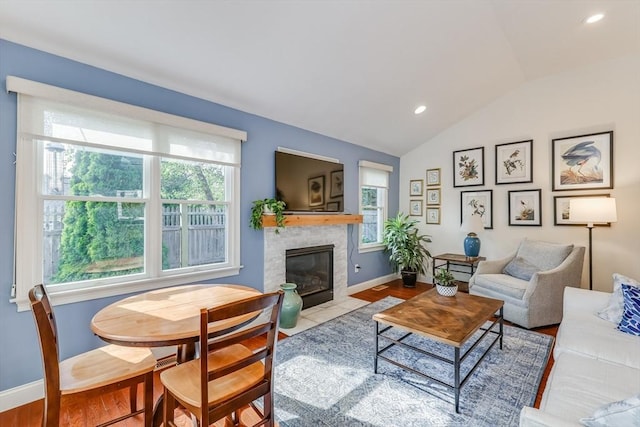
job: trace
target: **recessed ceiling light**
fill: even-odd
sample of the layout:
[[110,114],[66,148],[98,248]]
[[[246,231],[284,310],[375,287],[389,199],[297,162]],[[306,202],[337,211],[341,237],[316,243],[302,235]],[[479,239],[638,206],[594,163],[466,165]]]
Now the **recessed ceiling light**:
[[414,111],[415,114],[417,115],[422,113],[426,110],[426,106],[424,105],[420,105],[422,106],[418,106]]
[[594,14],[585,20],[585,21],[587,24],[591,24],[599,21],[603,19],[604,18],[604,14]]

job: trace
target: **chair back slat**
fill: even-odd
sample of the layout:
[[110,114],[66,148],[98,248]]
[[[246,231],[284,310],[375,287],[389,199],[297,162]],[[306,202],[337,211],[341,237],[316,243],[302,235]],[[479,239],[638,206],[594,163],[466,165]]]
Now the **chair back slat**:
[[207,310],[208,314],[208,322],[213,322],[230,319],[242,315],[261,311],[276,304],[278,297],[278,292],[274,293],[254,296],[245,299],[225,304],[212,309]]
[[207,347],[209,352],[251,339],[265,334],[272,328],[271,324],[267,322],[238,332],[228,334],[221,338],[209,339]]
[[[202,408],[201,412],[202,416],[201,425],[207,425],[214,422],[242,406],[246,405],[263,396],[265,396],[264,417],[272,420],[272,390],[273,374],[272,369],[277,339],[279,323],[279,316],[284,295],[283,290],[273,293],[255,296],[214,308],[201,310],[200,323],[200,348],[204,349],[200,357],[200,377],[201,401],[204,406],[209,401],[208,382],[228,375],[261,361],[264,365],[264,373],[262,379],[257,384],[239,395],[233,396],[212,408]],[[266,342],[262,347],[252,350],[245,356],[225,366],[217,367],[212,367],[208,365],[209,354],[230,346],[241,343],[254,337],[266,335]],[[256,315],[258,324],[242,330],[219,337],[211,338],[208,332],[210,323],[252,313]],[[271,310],[269,316],[259,316],[260,312],[266,313]]]

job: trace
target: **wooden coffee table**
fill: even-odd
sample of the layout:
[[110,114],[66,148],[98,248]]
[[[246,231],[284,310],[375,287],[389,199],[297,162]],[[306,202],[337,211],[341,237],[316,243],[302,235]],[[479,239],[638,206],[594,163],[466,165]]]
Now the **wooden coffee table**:
[[[459,414],[459,402],[460,390],[470,376],[498,341],[502,350],[503,332],[503,301],[458,292],[453,298],[439,295],[434,288],[413,298],[374,315],[376,339],[375,344],[374,373],[378,373],[378,360],[382,359],[410,372],[425,377],[453,390],[455,395],[455,411]],[[395,345],[404,347],[453,365],[454,373],[454,384],[449,384],[398,362],[383,354]],[[402,342],[412,334],[417,334],[432,340],[452,346],[454,350],[453,360]],[[484,339],[493,339],[464,378],[460,377],[460,365],[474,350],[478,349],[478,344]],[[461,347],[479,330],[484,331],[467,350],[461,354]],[[398,328],[408,333],[396,339],[383,334],[392,328]],[[380,348],[380,339],[390,342],[385,347]],[[492,324],[486,328],[483,326],[488,320],[492,320]]]

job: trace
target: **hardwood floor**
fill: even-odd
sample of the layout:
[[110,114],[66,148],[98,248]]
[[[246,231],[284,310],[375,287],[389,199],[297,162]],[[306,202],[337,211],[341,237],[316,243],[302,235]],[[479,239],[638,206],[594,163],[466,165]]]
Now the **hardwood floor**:
[[[61,420],[60,426],[78,427],[93,426],[117,416],[126,410],[128,403],[128,397],[125,391],[102,395],[98,398],[89,399],[83,398],[63,398]],[[43,401],[41,400],[0,413],[0,427],[40,427],[43,413]],[[387,296],[391,296],[403,299],[407,299],[432,288],[432,284],[418,283],[416,288],[404,288],[400,279],[394,281],[352,295],[353,297],[372,302],[379,300]],[[534,407],[539,407],[542,391],[546,383],[553,361],[551,357],[544,373]],[[555,326],[538,328],[534,331],[555,337],[559,327]],[[130,427],[143,425],[141,416],[125,421],[117,425]],[[157,371],[154,380],[154,401],[162,394],[162,390]],[[179,425],[190,425],[185,416],[178,420]],[[286,335],[280,333],[280,339],[286,339]],[[140,392],[138,401],[142,401],[142,393]]]

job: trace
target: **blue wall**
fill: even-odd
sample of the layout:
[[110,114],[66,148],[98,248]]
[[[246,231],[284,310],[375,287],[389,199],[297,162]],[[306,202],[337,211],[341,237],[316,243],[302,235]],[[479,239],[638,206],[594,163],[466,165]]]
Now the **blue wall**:
[[[16,95],[6,93],[6,75],[12,75],[114,100],[246,131],[249,139],[242,147],[241,198],[241,262],[244,266],[239,275],[215,281],[219,283],[239,283],[262,289],[263,265],[263,233],[249,228],[250,201],[274,195],[274,152],[278,145],[337,158],[345,164],[345,208],[347,212],[358,212],[358,161],[362,159],[392,165],[391,189],[399,188],[399,158],[297,128],[179,93],[0,39],[0,79],[2,86],[0,97],[0,199],[5,201],[0,211],[0,313],[0,391],[5,390],[40,379],[42,375],[39,348],[31,312],[17,312],[14,304],[9,303],[13,264],[15,177],[14,153],[16,149]],[[116,297],[59,306],[55,308],[60,333],[61,359],[103,344],[89,329],[89,321],[97,311],[122,297]],[[386,259],[381,252],[359,254],[357,248],[357,228],[349,225],[349,286],[391,273]],[[398,210],[397,190],[390,192],[390,215]],[[362,266],[361,272],[356,275],[351,267],[355,262]]]

